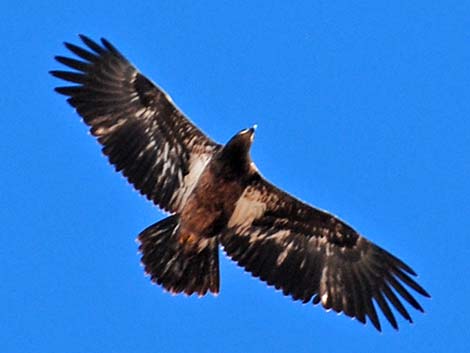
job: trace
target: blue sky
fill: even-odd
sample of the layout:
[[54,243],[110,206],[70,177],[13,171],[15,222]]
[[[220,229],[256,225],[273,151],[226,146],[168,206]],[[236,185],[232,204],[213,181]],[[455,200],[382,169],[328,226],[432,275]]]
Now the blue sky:
[[[133,4],[118,1],[42,2],[29,1],[0,3],[1,108],[0,230],[0,343],[2,352],[344,352],[464,352],[468,351],[469,304],[469,174],[470,54],[468,22],[470,6],[462,1],[357,1],[299,1],[295,2],[249,1],[158,1]],[[261,172],[271,181],[304,200],[339,215],[367,237],[402,258],[420,274],[419,281],[433,296],[431,300],[421,300],[427,314],[412,312],[415,324],[398,321],[402,329],[397,333],[387,325],[382,333],[315,306],[296,303],[251,277],[224,256],[221,260],[222,283],[220,296],[199,298],[168,295],[144,276],[134,238],[140,231],[164,216],[112,170],[77,115],[52,88],[59,83],[47,71],[59,68],[52,56],[66,54],[62,41],[78,42],[78,32],[96,39],[103,36],[113,42],[139,69],[165,89],[188,116],[216,141],[225,142],[236,132],[255,123],[259,125],[252,155]]]

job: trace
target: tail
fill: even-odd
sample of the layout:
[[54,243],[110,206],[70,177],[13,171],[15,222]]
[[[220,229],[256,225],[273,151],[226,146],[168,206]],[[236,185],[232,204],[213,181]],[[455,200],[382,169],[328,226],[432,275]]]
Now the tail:
[[163,286],[168,291],[175,294],[183,292],[189,295],[196,293],[201,297],[209,291],[215,294],[219,293],[219,278],[218,243],[216,238],[210,239],[203,239],[205,245],[201,250],[201,246],[188,248],[181,244],[178,237],[179,219],[178,215],[173,215],[149,227],[139,234],[138,239],[140,243],[139,249],[142,254],[141,260],[145,268],[146,273],[150,275],[152,281]]

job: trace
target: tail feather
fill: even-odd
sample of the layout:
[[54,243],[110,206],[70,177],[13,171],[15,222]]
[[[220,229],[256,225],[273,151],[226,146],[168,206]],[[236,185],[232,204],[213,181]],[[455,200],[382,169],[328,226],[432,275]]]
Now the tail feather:
[[145,268],[146,273],[150,275],[152,281],[163,286],[167,290],[172,293],[179,293],[183,292],[189,295],[195,293],[201,296],[205,295],[209,291],[215,294],[219,292],[219,278],[218,245],[217,239],[203,239],[208,244],[202,248],[194,247],[189,249],[181,244],[178,239],[179,218],[177,215],[173,215],[149,227],[139,234],[138,239],[140,243],[139,249],[142,254],[141,260]]

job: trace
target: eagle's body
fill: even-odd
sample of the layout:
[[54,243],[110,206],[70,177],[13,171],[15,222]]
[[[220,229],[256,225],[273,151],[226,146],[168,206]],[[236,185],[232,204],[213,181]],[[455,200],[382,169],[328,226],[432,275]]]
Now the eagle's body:
[[[195,278],[189,275],[187,280],[178,268],[168,268],[165,281],[161,280],[166,289],[175,293],[183,291],[187,294],[197,293],[203,296],[208,289],[213,293],[219,293],[218,238],[222,230],[226,228],[234,212],[235,206],[251,178],[256,178],[257,173],[247,153],[254,134],[254,128],[242,131],[238,134],[225,146],[214,155],[203,169],[192,191],[189,195],[179,215],[175,240],[180,250],[190,259],[197,258],[201,252],[203,257],[210,260],[209,265],[202,261],[207,267],[200,271],[205,274],[198,282],[187,284],[185,280],[191,281]],[[155,269],[144,260],[149,273],[158,272],[158,268],[164,268],[165,264],[160,259],[156,259]],[[146,245],[147,236],[151,236],[155,230],[153,226],[139,236],[143,249]],[[150,242],[148,247],[153,248],[154,244]],[[182,268],[191,267],[186,264]]]
[[142,194],[172,215],[147,228],[138,236],[143,263],[152,280],[171,292],[202,295],[219,292],[218,248],[220,244],[231,258],[255,276],[298,300],[322,304],[325,308],[344,313],[365,323],[367,317],[379,331],[380,324],[373,300],[394,328],[398,326],[390,304],[410,323],[411,317],[398,295],[416,309],[423,311],[420,305],[403,284],[425,296],[430,295],[409,276],[417,275],[408,265],[363,237],[347,224],[331,214],[304,203],[274,186],[262,177],[253,163],[249,154],[254,135],[254,128],[241,131],[225,145],[217,144],[205,135],[181,113],[164,92],[136,70],[134,66],[105,39],[100,45],[81,35],[87,49],[66,43],[67,48],[77,55],[80,60],[64,57],[55,58],[75,71],[52,71],[52,75],[76,84],[55,89],[65,95],[103,146],[103,151],[110,161]]
[[[189,196],[181,212],[180,221],[180,228],[182,233],[196,237],[211,238],[218,235],[222,227],[226,227],[229,219],[233,212],[236,201],[239,199],[249,180],[256,172],[255,168],[250,165],[250,161],[239,157],[247,154],[254,132],[253,128],[240,133],[226,146],[222,149],[212,158],[204,169],[195,185],[193,191]],[[235,144],[240,146],[231,146]]]

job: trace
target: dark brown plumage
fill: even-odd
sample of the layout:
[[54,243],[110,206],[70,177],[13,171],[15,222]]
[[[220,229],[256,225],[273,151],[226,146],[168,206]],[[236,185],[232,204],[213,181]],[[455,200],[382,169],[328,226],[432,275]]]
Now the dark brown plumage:
[[417,274],[402,261],[369,241],[335,216],[306,204],[277,188],[262,177],[251,160],[249,152],[254,136],[254,128],[241,131],[223,146],[212,141],[183,115],[164,92],[145,77],[104,38],[100,44],[80,35],[86,49],[66,42],[66,46],[77,58],[59,56],[55,59],[74,71],[50,71],[53,75],[74,85],[56,88],[80,114],[102,146],[111,163],[144,195],[172,215],[146,229],[138,236],[143,263],[152,280],[171,292],[202,295],[219,292],[218,244],[221,244],[230,257],[252,274],[297,300],[322,304],[325,308],[344,313],[365,323],[368,318],[379,331],[381,327],[376,310],[377,305],[394,328],[398,327],[392,307],[408,321],[413,322],[402,300],[420,311],[424,310],[405,286],[428,298],[428,293],[411,277]]

